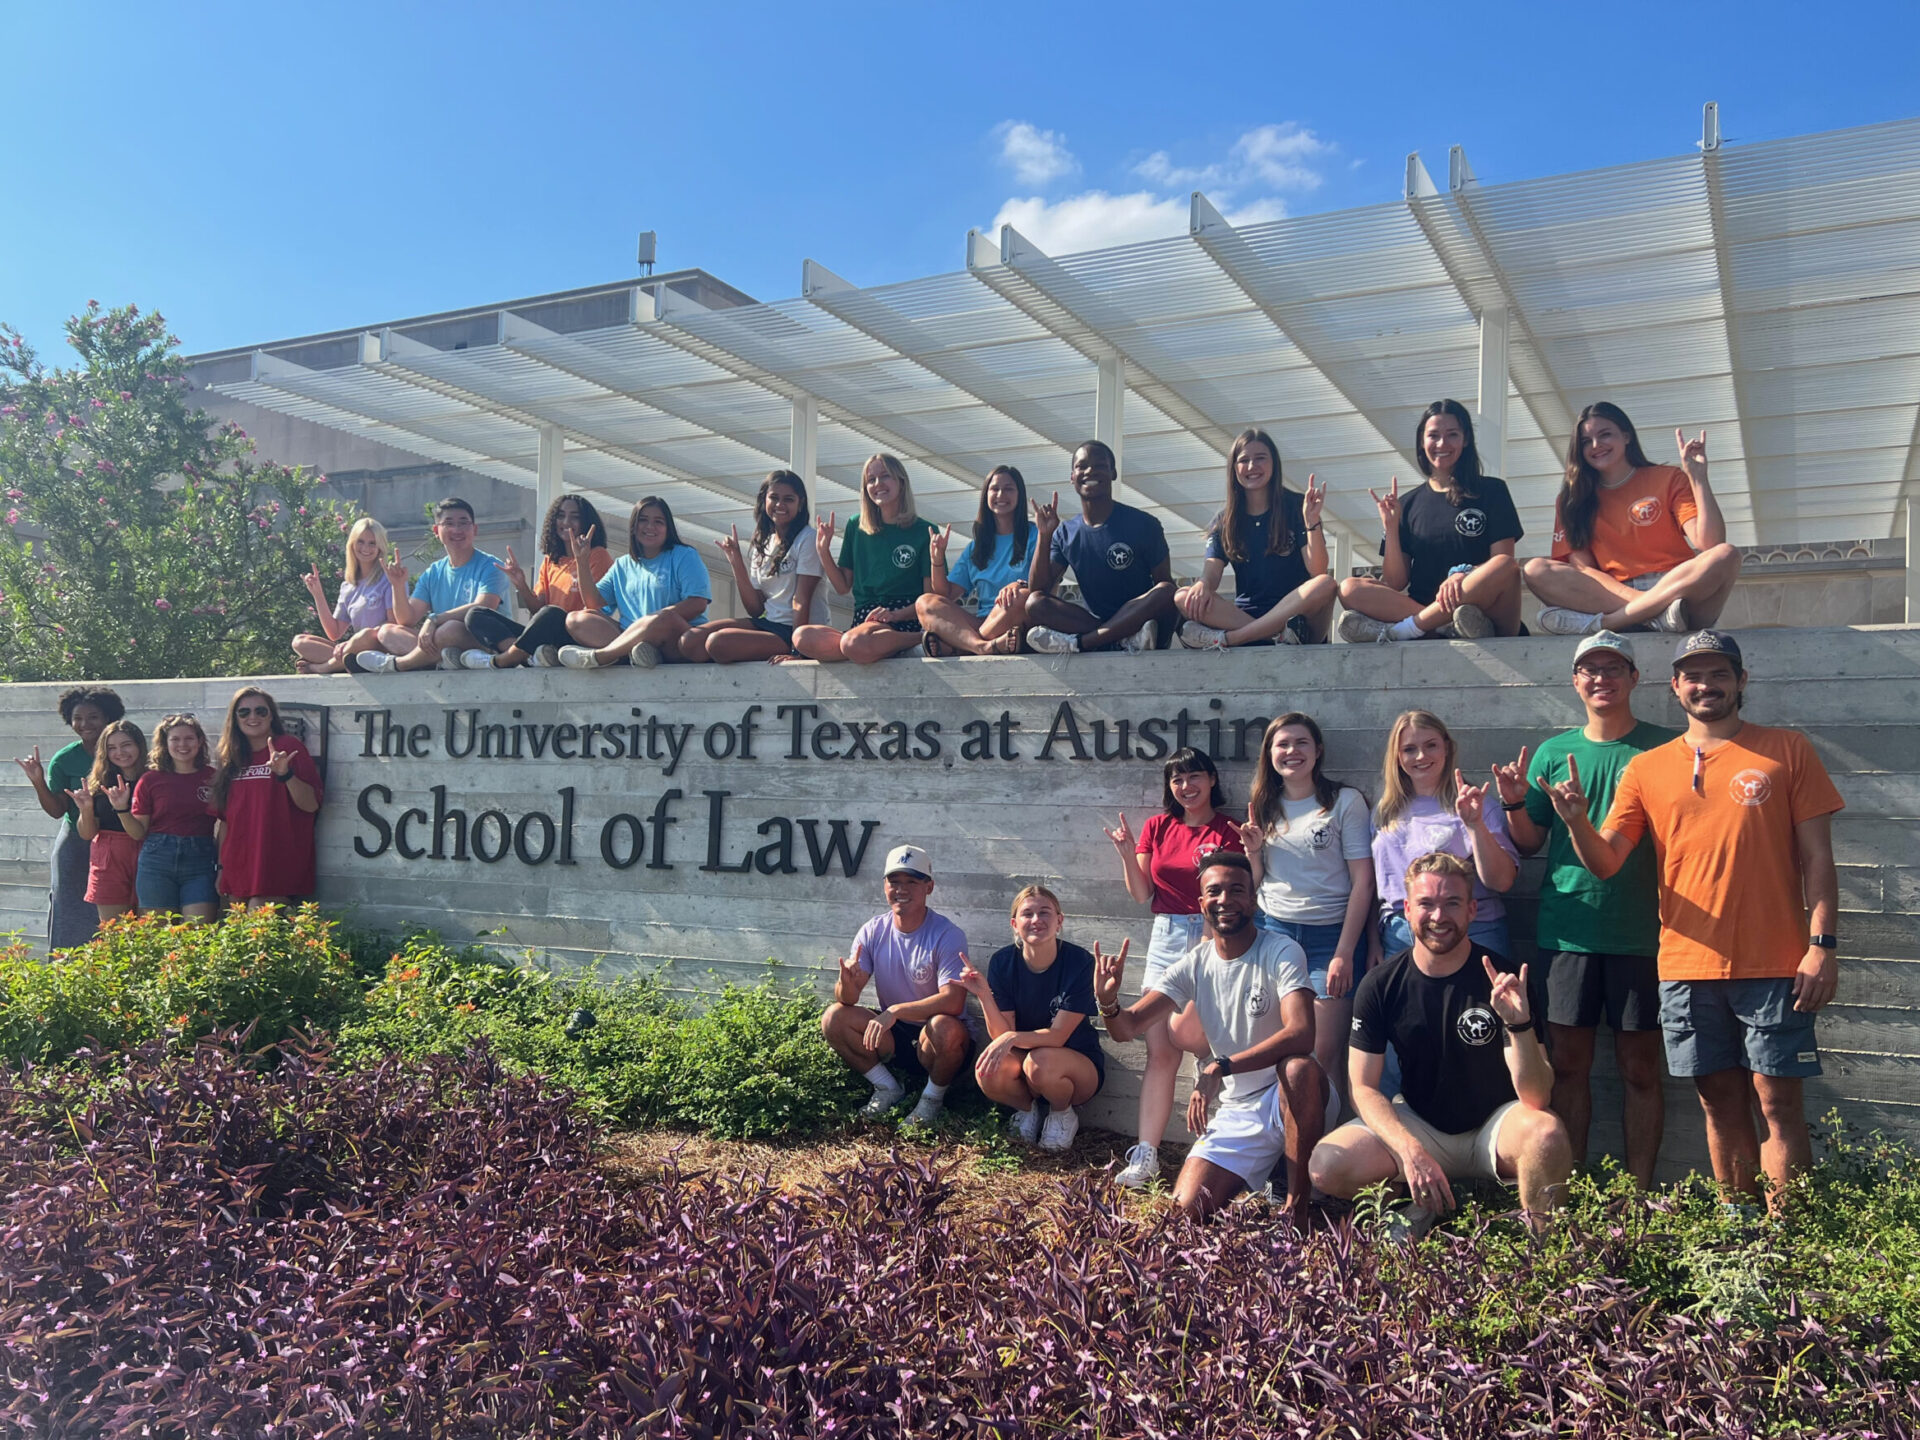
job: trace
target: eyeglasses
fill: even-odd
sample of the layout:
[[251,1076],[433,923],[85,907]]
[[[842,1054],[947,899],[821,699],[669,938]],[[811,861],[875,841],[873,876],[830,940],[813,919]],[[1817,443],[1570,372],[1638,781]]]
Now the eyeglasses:
[[237,717],[243,719],[257,716],[263,718],[271,718],[271,708],[264,706],[239,706],[234,710]]

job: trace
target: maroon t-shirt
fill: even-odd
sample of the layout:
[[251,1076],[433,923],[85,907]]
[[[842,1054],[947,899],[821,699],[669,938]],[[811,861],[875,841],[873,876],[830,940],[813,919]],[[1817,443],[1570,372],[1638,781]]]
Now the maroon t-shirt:
[[[315,815],[294,805],[288,785],[273,777],[266,747],[253,752],[250,763],[229,784],[221,817],[226,824],[221,847],[221,890],[234,899],[310,895],[316,887]],[[271,750],[292,752],[291,774],[322,793],[318,769],[303,742],[293,735],[270,736]]]
[[1163,812],[1150,818],[1142,827],[1135,849],[1145,859],[1152,888],[1151,909],[1154,914],[1192,915],[1200,912],[1197,862],[1200,856],[1218,850],[1245,852],[1238,828],[1225,814],[1217,811],[1203,827],[1188,826],[1184,820]]
[[167,770],[150,769],[142,774],[136,783],[131,803],[131,813],[148,818],[148,832],[176,836],[212,837],[215,820],[208,810],[214,771],[208,767],[188,774]]

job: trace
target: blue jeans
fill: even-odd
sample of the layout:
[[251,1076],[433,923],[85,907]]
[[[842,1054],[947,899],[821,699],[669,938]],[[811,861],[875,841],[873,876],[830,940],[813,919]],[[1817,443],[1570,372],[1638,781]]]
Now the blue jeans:
[[[1320,924],[1281,920],[1262,911],[1256,916],[1260,929],[1288,936],[1300,944],[1306,956],[1308,977],[1318,999],[1328,999],[1327,984],[1328,969],[1335,954],[1344,925],[1340,922]],[[1362,950],[1352,958],[1355,966],[1349,984],[1357,986],[1367,958]],[[1353,992],[1350,987],[1347,999]]]
[[136,895],[141,911],[180,911],[189,905],[214,905],[218,899],[215,881],[216,841],[210,836],[179,836],[150,832],[141,848],[136,876]]

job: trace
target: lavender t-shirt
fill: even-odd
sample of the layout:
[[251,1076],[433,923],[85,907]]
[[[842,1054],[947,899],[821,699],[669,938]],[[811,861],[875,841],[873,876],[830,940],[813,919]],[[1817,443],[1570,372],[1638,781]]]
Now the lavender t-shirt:
[[[1371,840],[1378,894],[1383,911],[1405,907],[1405,873],[1412,860],[1430,852],[1445,851],[1470,861],[1473,853],[1469,829],[1459,817],[1444,809],[1436,797],[1416,797],[1394,826],[1377,832]],[[1506,912],[1502,897],[1487,888],[1476,873],[1473,890],[1480,922],[1503,917]],[[1518,853],[1510,837],[1496,797],[1491,796],[1485,811],[1488,829],[1500,847],[1518,862]]]
[[862,969],[873,976],[879,1004],[882,1008],[931,998],[945,985],[959,981],[967,939],[956,924],[930,909],[920,926],[909,934],[899,931],[890,912],[876,916],[862,927],[854,942]]
[[358,582],[344,581],[340,587],[334,613],[335,619],[356,629],[363,629],[386,623],[392,603],[391,579],[382,571],[377,571],[372,578]]

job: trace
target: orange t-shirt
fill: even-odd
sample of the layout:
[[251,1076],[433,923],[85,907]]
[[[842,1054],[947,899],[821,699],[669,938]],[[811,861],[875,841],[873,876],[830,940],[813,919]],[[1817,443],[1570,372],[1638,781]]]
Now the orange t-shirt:
[[[543,556],[534,592],[543,605],[556,605],[570,613],[583,608],[572,561],[558,562]],[[596,545],[589,553],[589,571],[596,585],[612,567],[614,560],[608,548]]]
[[1621,776],[1604,827],[1635,841],[1651,832],[1657,863],[1661,933],[1658,963],[1661,981],[1792,977],[1805,954],[1810,931],[1796,849],[1795,826],[1803,820],[1839,811],[1845,805],[1807,738],[1798,731],[1748,724],[1730,741],[1705,755],[1700,790],[1693,787],[1694,750],[1684,736],[1632,758]]
[[[1601,486],[1588,549],[1601,569],[1624,584],[1642,575],[1667,571],[1696,555],[1681,526],[1697,517],[1698,509],[1687,473],[1679,467],[1655,465],[1638,468],[1627,482],[1613,491]],[[1560,505],[1557,501],[1551,556],[1557,560],[1566,560],[1573,551],[1565,536]]]

